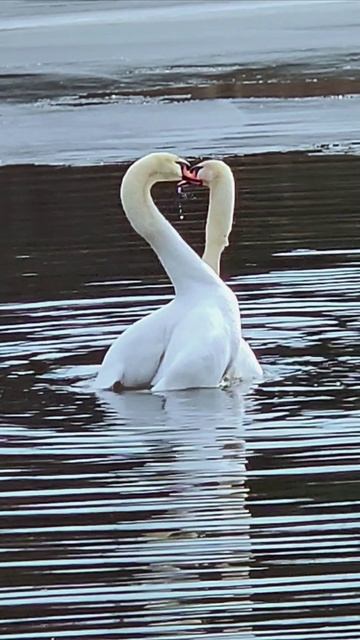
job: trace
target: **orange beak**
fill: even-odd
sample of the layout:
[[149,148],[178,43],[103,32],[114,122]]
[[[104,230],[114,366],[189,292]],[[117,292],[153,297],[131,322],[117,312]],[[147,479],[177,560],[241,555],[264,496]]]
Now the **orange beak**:
[[178,186],[180,186],[188,184],[195,184],[200,186],[203,184],[202,183],[201,179],[197,178],[195,171],[194,174],[191,169],[184,165],[182,165],[182,179],[178,184]]

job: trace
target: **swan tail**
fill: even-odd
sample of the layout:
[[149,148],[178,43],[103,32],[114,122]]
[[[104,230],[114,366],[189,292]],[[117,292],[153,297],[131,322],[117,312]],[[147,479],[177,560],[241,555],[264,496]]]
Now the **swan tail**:
[[231,379],[250,380],[256,379],[261,380],[263,377],[263,370],[256,357],[255,354],[247,342],[241,337],[237,356],[232,366],[227,374],[227,378]]
[[93,383],[93,388],[97,390],[106,390],[113,389],[119,391],[121,387],[123,387],[122,379],[123,377],[123,371],[122,367],[116,366],[111,366],[111,363],[107,363],[104,361]]

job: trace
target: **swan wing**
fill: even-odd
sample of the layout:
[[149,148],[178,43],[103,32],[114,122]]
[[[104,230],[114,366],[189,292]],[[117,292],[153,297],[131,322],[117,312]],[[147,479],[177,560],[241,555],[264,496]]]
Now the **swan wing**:
[[169,318],[171,317],[172,303],[171,303],[136,322],[116,339],[107,352],[94,383],[94,387],[98,389],[110,389],[117,381],[127,388],[144,388],[149,387],[158,369],[166,348]]
[[229,329],[223,316],[216,307],[200,307],[186,314],[183,320],[174,329],[162,363],[153,381],[152,391],[156,392],[205,387],[217,387],[221,382],[231,359],[231,338],[229,334]]

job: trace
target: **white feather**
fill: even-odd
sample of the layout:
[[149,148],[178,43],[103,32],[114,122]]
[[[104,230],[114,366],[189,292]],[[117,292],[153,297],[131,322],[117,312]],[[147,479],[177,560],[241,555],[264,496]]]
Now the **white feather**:
[[151,388],[155,392],[160,391],[219,386],[225,377],[253,378],[254,370],[241,367],[241,353],[245,353],[248,359],[250,348],[245,349],[241,337],[240,317],[236,297],[209,265],[204,262],[187,244],[157,209],[150,195],[151,185],[160,180],[177,180],[181,179],[180,159],[170,154],[151,154],[133,164],[124,176],[121,189],[121,197],[124,210],[134,229],[147,240],[157,254],[174,285],[175,299],[161,309],[138,321],[117,338],[105,356],[95,382],[96,389],[108,389],[119,383],[126,388]]

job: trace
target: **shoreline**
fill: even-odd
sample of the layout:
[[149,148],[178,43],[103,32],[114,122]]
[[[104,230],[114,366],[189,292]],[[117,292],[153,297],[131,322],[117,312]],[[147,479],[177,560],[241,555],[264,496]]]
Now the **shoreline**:
[[2,140],[0,165],[27,164],[87,165],[133,160],[152,151],[171,151],[181,156],[215,156],[248,155],[254,153],[300,151],[317,152],[325,150],[359,155],[360,143],[357,123],[360,110],[360,94],[355,96],[299,99],[231,99],[196,100],[187,102],[161,102],[153,99],[148,101],[134,99],[113,104],[96,104],[79,107],[63,104],[53,104],[47,101],[29,105],[12,105],[2,104],[0,124]]
[[358,155],[360,146],[358,128],[360,108],[360,3],[335,0],[272,0],[192,1],[148,0],[141,2],[106,0],[99,2],[65,0],[60,4],[3,0],[0,24],[0,164],[62,164],[87,165],[132,160],[153,150],[171,150],[183,156],[207,155],[218,156],[297,150],[343,152]]

